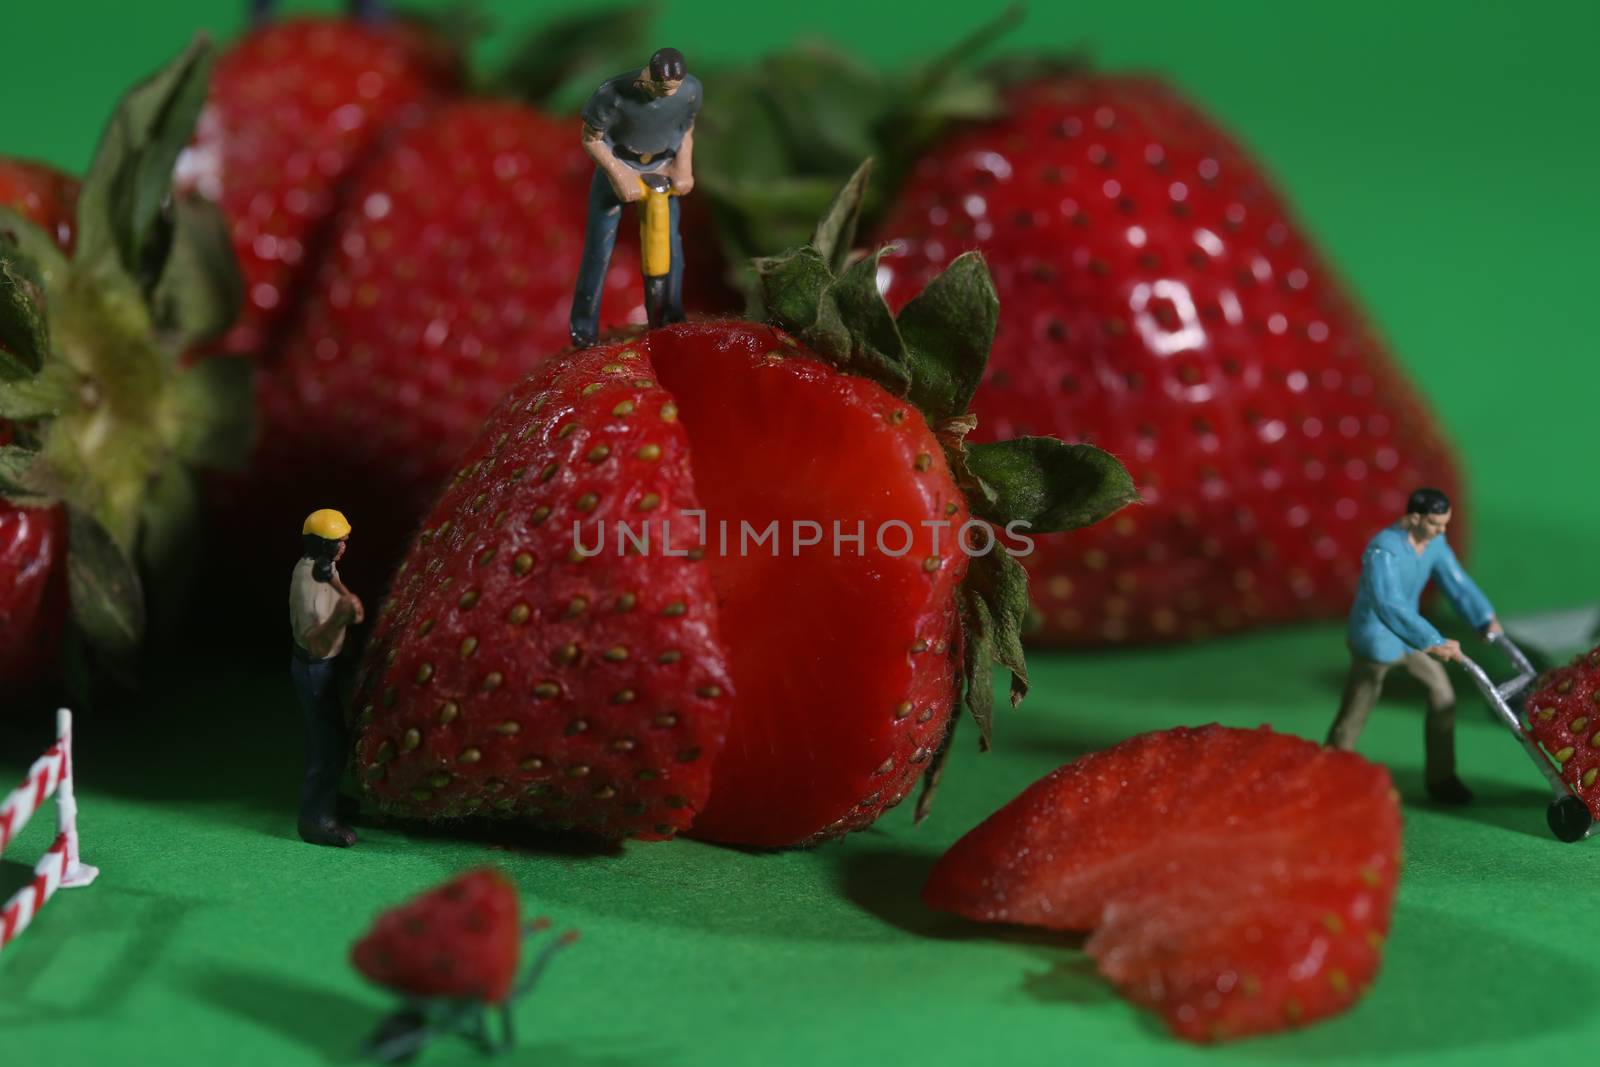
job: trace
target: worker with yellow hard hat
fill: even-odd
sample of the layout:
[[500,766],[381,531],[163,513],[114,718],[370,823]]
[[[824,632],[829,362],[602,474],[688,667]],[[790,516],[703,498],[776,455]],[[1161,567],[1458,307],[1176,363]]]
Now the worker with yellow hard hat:
[[304,714],[306,766],[300,794],[298,832],[306,842],[345,848],[355,843],[356,833],[337,818],[338,785],[349,749],[334,679],[334,664],[343,646],[347,627],[364,621],[363,603],[341,582],[336,564],[344,554],[352,527],[343,514],[331,508],[311,512],[302,525],[302,554],[293,571],[290,588],[291,673]]

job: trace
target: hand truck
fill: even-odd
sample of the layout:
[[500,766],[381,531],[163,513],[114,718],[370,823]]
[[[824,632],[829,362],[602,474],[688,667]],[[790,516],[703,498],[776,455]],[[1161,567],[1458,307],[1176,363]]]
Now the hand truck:
[[1576,842],[1589,836],[1595,829],[1594,819],[1584,801],[1575,795],[1556,765],[1527,731],[1518,709],[1526,690],[1533,684],[1539,673],[1512,640],[1503,632],[1495,632],[1486,639],[1499,648],[1515,667],[1517,675],[1498,686],[1483,668],[1463,654],[1459,661],[1464,670],[1470,675],[1495,717],[1510,730],[1543,776],[1554,795],[1547,808],[1547,823],[1554,836],[1565,842]]

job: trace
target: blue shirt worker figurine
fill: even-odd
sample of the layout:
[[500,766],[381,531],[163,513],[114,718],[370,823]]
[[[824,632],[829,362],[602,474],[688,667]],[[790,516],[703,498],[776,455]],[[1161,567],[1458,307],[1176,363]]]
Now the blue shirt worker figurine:
[[292,635],[290,671],[304,715],[305,770],[300,793],[298,831],[303,840],[315,844],[347,848],[356,842],[355,832],[337,818],[338,789],[348,752],[348,741],[334,678],[335,662],[343,648],[347,626],[364,621],[363,603],[341,582],[336,565],[345,552],[351,528],[343,513],[325,508],[308,515],[302,527],[302,556],[293,570],[290,587],[289,612]]
[[694,124],[703,98],[700,80],[686,73],[683,55],[673,47],[655,51],[646,68],[621,73],[607,80],[594,93],[582,111],[584,148],[597,166],[589,191],[585,245],[571,310],[570,335],[575,347],[593,346],[597,338],[604,281],[614,247],[623,204],[642,202],[650,191],[669,194],[665,208],[670,262],[666,273],[657,277],[646,267],[646,302],[650,328],[682,320],[682,247],[679,232],[679,198],[691,192],[694,182],[692,164]]
[[1473,796],[1456,775],[1454,747],[1454,692],[1443,663],[1461,658],[1459,642],[1445,639],[1419,612],[1419,598],[1430,579],[1436,582],[1457,613],[1485,636],[1501,631],[1490,602],[1462,569],[1443,535],[1452,517],[1451,501],[1440,489],[1420,488],[1411,494],[1402,520],[1374,536],[1364,552],[1361,581],[1347,626],[1351,665],[1339,710],[1326,744],[1341,750],[1353,750],[1390,668],[1403,665],[1428,691],[1425,725],[1425,784],[1430,796],[1441,803],[1467,804]]

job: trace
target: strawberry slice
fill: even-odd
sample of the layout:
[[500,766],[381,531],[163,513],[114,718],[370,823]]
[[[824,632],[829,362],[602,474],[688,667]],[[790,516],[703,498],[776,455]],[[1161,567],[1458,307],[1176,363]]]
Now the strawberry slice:
[[923,892],[925,904],[976,920],[1091,932],[1084,948],[1126,997],[1160,1012],[1175,1033],[1192,1041],[1209,1041],[1274,1031],[1338,1013],[1352,1005],[1376,975],[1398,878],[1401,822],[1388,771],[1359,757],[1275,732],[1211,726],[1148,733],[1056,769],[956,843],[935,867]]
[[522,935],[518,923],[518,898],[514,885],[500,872],[490,867],[469,871],[405,904],[382,913],[366,935],[352,948],[352,963],[368,980],[409,997],[474,999],[496,1004],[506,1000],[517,970]]

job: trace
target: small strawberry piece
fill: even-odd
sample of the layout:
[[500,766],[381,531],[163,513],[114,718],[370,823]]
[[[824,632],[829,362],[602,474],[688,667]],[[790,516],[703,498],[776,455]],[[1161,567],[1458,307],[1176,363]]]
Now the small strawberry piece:
[[500,1004],[507,998],[517,972],[522,938],[518,920],[519,904],[515,887],[499,870],[486,868],[469,871],[403,905],[383,913],[350,953],[354,968],[371,981],[408,997],[468,999]]
[[1542,675],[1525,703],[1531,734],[1561,767],[1563,778],[1596,816],[1600,819],[1600,788],[1596,788],[1600,773],[1600,647],[1574,659],[1571,663]]
[[[0,497],[0,688],[17,693],[42,680],[54,666],[67,612],[68,600],[64,560],[67,540],[66,517],[62,507],[17,507]],[[0,422],[0,443],[9,432]]]
[[11,208],[49,233],[63,251],[71,253],[74,241],[74,217],[79,184],[76,179],[47,165],[23,160],[0,158],[0,203]]
[[1178,1036],[1205,1042],[1275,1031],[1348,1009],[1376,976],[1398,879],[1402,828],[1397,802],[1387,770],[1358,757],[1275,732],[1210,726],[1144,734],[1052,771],[955,844],[935,867],[922,894],[928,906],[980,921],[1034,925],[1056,930],[1091,932],[1084,949],[1125,996],[1160,1012]]
[[179,161],[179,187],[195,190],[221,205],[231,225],[234,247],[245,283],[246,300],[238,322],[220,347],[236,354],[259,354],[271,343],[298,300],[303,283],[326,240],[325,226],[339,204],[341,187],[391,127],[417,121],[430,105],[459,83],[459,62],[452,49],[432,31],[397,19],[371,25],[348,19],[298,18],[267,25],[242,37],[219,58],[194,144]]
[[1196,638],[1252,626],[1345,614],[1358,582],[1361,553],[1372,531],[1393,521],[1416,485],[1438,485],[1456,497],[1462,482],[1449,442],[1373,327],[1256,162],[1204,110],[1157,78],[1111,74],[1041,78],[1012,90],[1001,118],[959,126],[914,163],[875,239],[900,243],[882,271],[891,305],[900,306],[926,279],[964,251],[981,248],[993,272],[1002,312],[985,383],[976,395],[977,439],[1037,433],[1095,442],[1125,460],[1145,503],[1082,535],[1045,539],[1027,560],[1042,642],[1088,644]]

